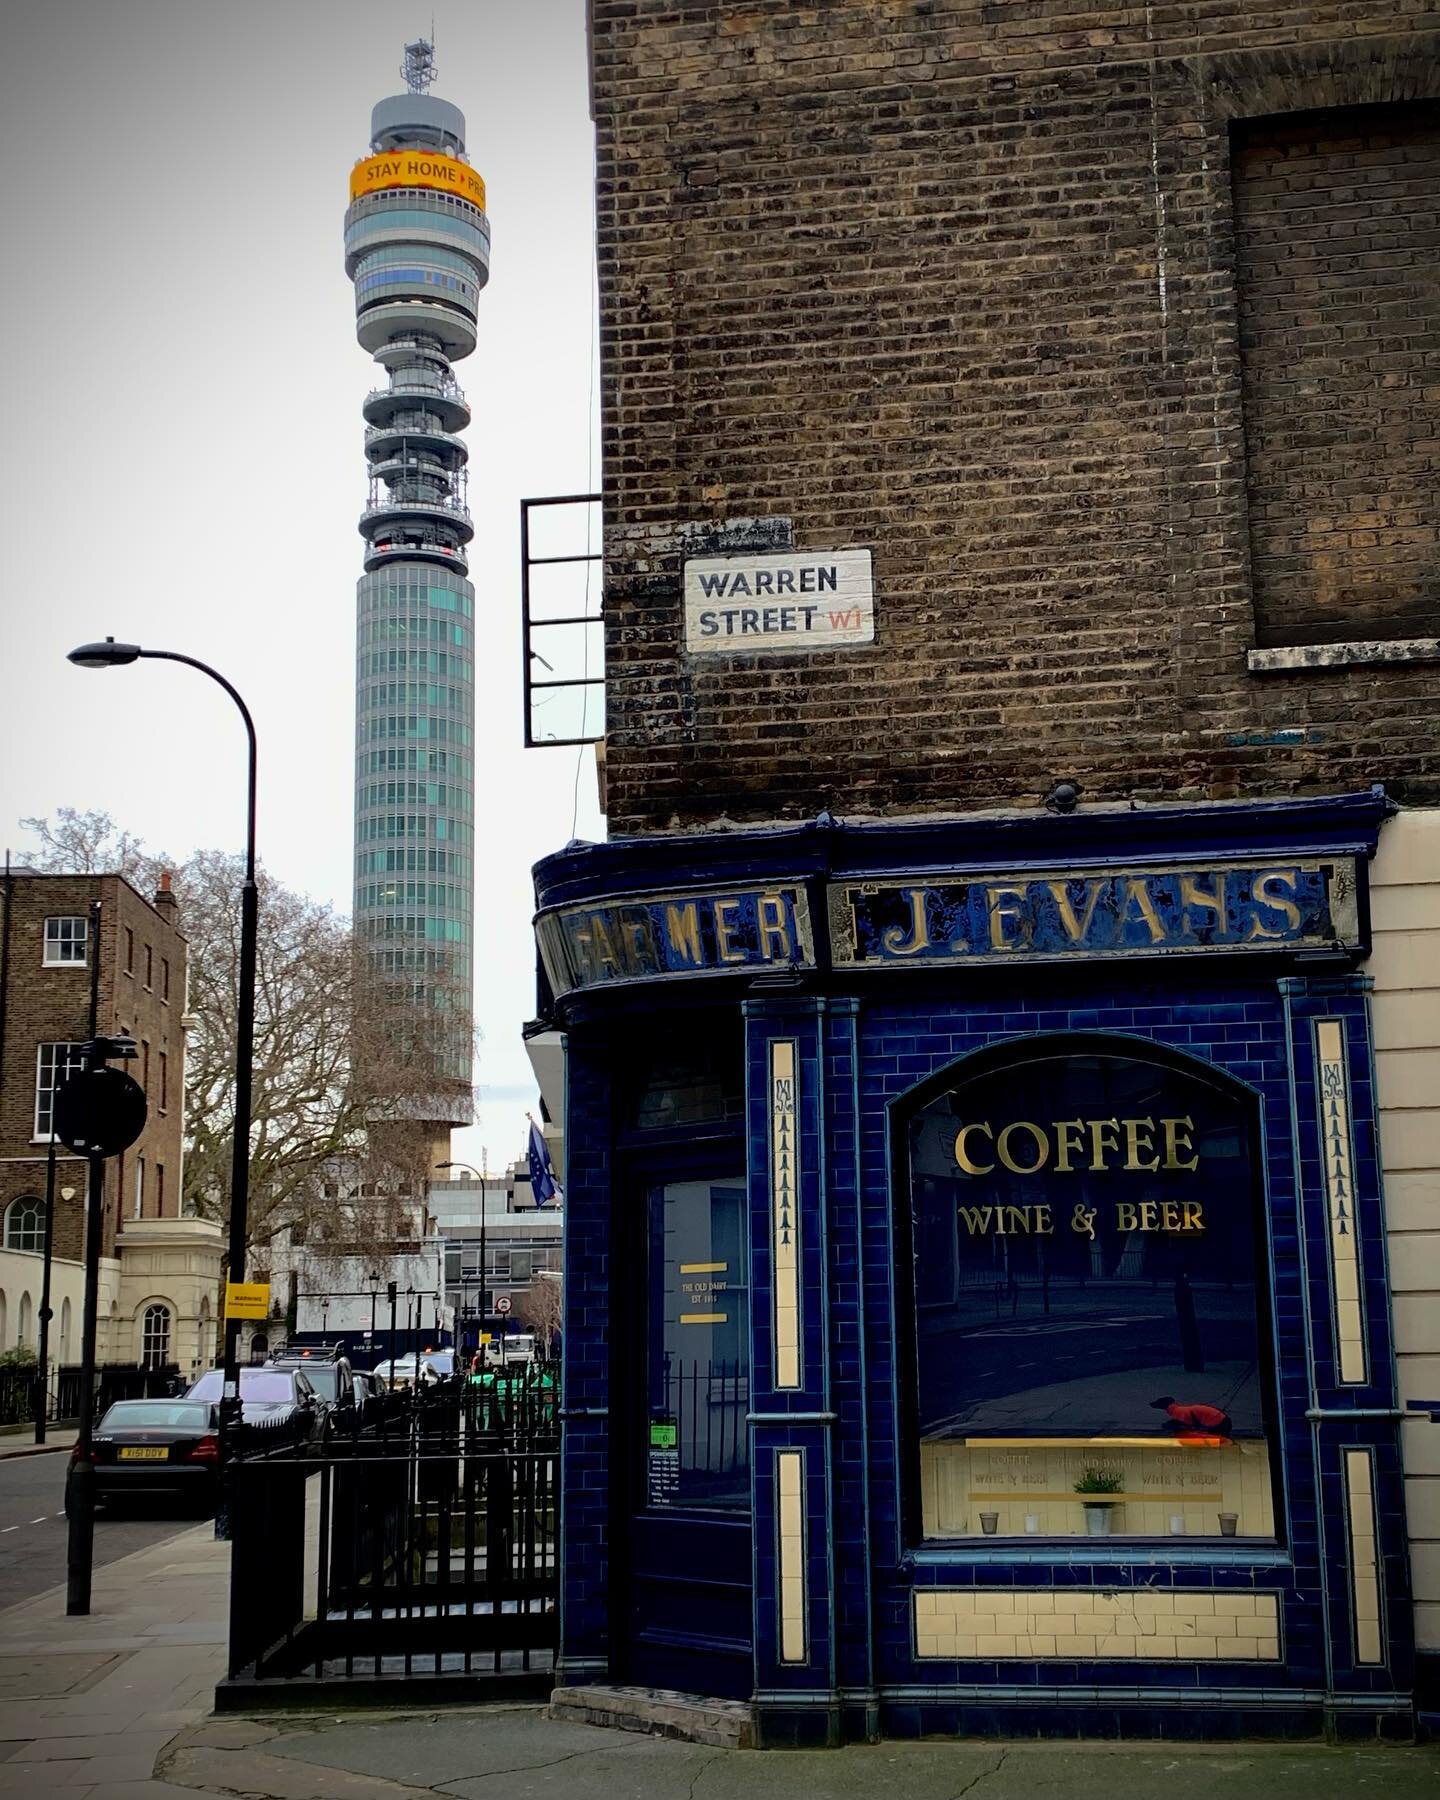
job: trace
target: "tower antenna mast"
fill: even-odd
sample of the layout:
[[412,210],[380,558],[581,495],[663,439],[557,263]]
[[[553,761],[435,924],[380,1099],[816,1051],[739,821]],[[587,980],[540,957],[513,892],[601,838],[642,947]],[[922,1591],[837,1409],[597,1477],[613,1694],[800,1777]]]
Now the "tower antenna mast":
[[436,79],[438,72],[435,61],[435,51],[432,26],[432,39],[420,38],[404,45],[404,62],[400,70],[410,92],[418,94],[426,93]]

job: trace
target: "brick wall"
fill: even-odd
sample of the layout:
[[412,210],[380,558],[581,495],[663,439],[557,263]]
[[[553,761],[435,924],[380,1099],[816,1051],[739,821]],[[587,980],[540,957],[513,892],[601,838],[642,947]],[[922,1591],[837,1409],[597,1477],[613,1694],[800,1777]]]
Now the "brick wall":
[[1434,265],[1440,242],[1440,107],[1432,102],[1268,119],[1239,127],[1232,142],[1253,577],[1259,642],[1285,644],[1431,635],[1440,627],[1440,489],[1436,482],[1440,300]]
[[[16,1195],[45,1193],[47,1146],[34,1138],[38,1044],[45,1042],[82,1042],[89,1037],[90,965],[45,966],[43,933],[47,916],[87,917],[92,899],[101,898],[99,1015],[102,1034],[130,1031],[143,1051],[127,1070],[146,1087],[149,1115],[144,1133],[131,1150],[106,1162],[103,1254],[112,1255],[119,1225],[134,1212],[135,1172],[140,1157],[147,1163],[145,1216],[158,1217],[158,1167],[166,1169],[164,1215],[179,1217],[183,1094],[183,1033],[180,1023],[186,992],[186,945],[175,925],[120,878],[109,876],[42,876],[19,873],[14,876],[8,990],[5,999],[3,1063],[0,1067],[0,1213]],[[79,1190],[73,1203],[57,1203],[55,1245],[59,1257],[79,1257],[83,1249],[84,1162],[62,1161],[56,1184]],[[161,1054],[166,1057],[166,1108],[161,1108]],[[143,1047],[149,1045],[148,1082]],[[0,894],[0,930],[5,904]]]
[[[723,6],[678,0],[593,0],[605,471],[609,818],[617,832],[773,817],[1034,803],[1057,775],[1077,775],[1091,797],[1308,791],[1380,780],[1412,801],[1440,796],[1434,665],[1365,665],[1256,676],[1246,662],[1257,641],[1250,544],[1252,500],[1269,505],[1264,471],[1247,487],[1231,162],[1231,129],[1255,159],[1261,140],[1245,122],[1278,113],[1420,101],[1440,96],[1440,33],[1424,0],[1354,0],[1328,5],[1093,6],[965,0],[760,0]],[[685,526],[772,515],[790,518],[799,547],[874,547],[878,642],[821,656],[687,658],[679,649],[681,532]],[[1414,594],[1435,566],[1419,542],[1404,547]],[[1408,198],[1385,192],[1382,210],[1415,214]],[[1289,586],[1291,613],[1305,600],[1303,572]]]

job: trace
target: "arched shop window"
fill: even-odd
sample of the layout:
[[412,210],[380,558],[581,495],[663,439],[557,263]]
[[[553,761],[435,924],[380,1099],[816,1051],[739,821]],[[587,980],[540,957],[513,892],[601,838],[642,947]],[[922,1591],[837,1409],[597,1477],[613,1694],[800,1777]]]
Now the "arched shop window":
[[915,1389],[921,1534],[928,1538],[1123,1536],[1274,1538],[1270,1353],[1259,1282],[1265,1267],[1254,1100],[1246,1090],[1200,1063],[1112,1039],[1052,1038],[969,1060],[913,1097],[898,1143],[905,1158],[913,1236]]

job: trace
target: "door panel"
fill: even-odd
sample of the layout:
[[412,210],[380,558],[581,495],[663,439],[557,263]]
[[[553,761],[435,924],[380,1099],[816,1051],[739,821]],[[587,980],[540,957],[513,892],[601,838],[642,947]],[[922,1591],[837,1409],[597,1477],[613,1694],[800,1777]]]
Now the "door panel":
[[647,1193],[644,1309],[640,1463],[631,1514],[628,1672],[635,1683],[747,1699],[752,1689],[752,1575],[747,1413],[749,1409],[749,1315],[746,1192],[743,1176],[720,1180],[702,1178],[653,1184]]

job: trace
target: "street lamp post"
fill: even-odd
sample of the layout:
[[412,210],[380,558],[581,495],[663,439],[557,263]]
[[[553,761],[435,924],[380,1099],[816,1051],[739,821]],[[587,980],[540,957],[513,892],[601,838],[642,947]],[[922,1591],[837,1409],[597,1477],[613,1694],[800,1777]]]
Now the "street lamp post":
[[486,1219],[487,1213],[485,1178],[483,1174],[467,1163],[448,1161],[435,1164],[437,1170],[461,1169],[473,1176],[480,1184],[481,1215],[480,1226],[480,1266],[479,1318],[477,1326],[477,1349],[480,1353],[482,1370],[485,1365],[483,1338],[487,1320],[487,1257]]
[[[41,1299],[40,1303],[34,1409],[34,1443],[42,1446],[46,1441],[48,1403],[50,1322],[53,1315],[51,1303],[56,1185],[56,1136],[52,1128],[49,1139],[47,1157]],[[60,1189],[61,1196],[67,1203],[74,1198],[76,1190],[68,1185]]]
[[[227,1278],[231,1284],[245,1280],[258,922],[256,852],[257,739],[252,715],[236,688],[212,666],[182,653],[150,649],[109,639],[72,649],[67,658],[82,668],[104,668],[125,665],[141,659],[169,660],[194,668],[220,685],[238,708],[247,732],[248,750],[245,874],[242,883],[234,1077],[235,1091]],[[219,1427],[222,1468],[228,1471],[241,1420],[238,1361],[239,1320],[230,1318],[226,1308],[224,1368]],[[228,1475],[214,1522],[216,1538],[229,1538]]]

